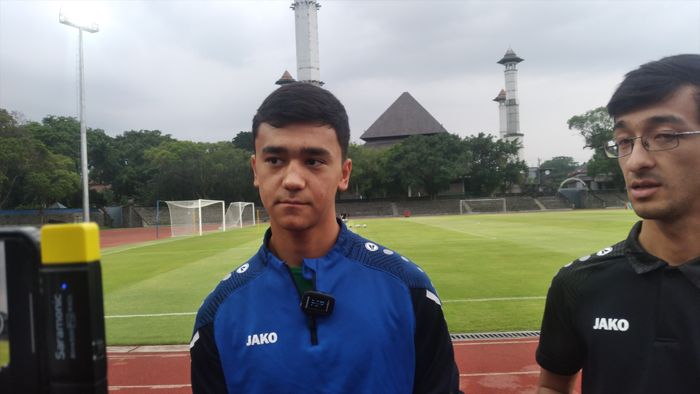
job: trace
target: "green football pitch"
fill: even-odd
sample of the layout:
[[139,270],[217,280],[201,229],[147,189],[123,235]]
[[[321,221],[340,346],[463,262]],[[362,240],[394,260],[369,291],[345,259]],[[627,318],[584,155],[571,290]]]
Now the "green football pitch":
[[[560,267],[581,256],[595,252],[624,238],[637,218],[632,211],[624,210],[575,211],[507,214],[423,217],[351,220],[352,230],[409,258],[421,266],[430,276],[442,300],[450,331],[454,333],[524,330],[538,330],[544,305],[544,298],[552,277]],[[224,276],[249,258],[259,247],[265,227],[259,226],[233,231],[110,248],[102,251],[102,265],[107,336],[109,345],[162,344],[188,343],[196,311],[204,298]]]

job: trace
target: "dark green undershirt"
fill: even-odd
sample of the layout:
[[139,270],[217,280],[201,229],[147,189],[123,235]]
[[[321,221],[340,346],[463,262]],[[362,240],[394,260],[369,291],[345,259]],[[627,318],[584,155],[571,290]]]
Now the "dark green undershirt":
[[302,267],[289,267],[289,268],[291,272],[297,289],[300,295],[309,290],[313,290],[313,285],[311,281],[303,277],[302,272]]

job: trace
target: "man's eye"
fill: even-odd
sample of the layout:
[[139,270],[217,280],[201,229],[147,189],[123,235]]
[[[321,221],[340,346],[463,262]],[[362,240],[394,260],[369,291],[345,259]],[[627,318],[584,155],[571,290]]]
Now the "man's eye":
[[315,167],[322,165],[324,163],[320,160],[314,159],[308,159],[307,161],[306,159],[306,164],[310,166]]
[[277,165],[281,163],[281,161],[279,158],[275,157],[269,157],[265,159],[266,162],[272,165]]
[[633,140],[629,138],[620,138],[622,139],[618,139],[616,143],[621,148],[627,147],[631,145]]
[[656,134],[653,138],[654,142],[664,144],[666,144],[674,141],[675,137],[675,133],[671,132],[661,132]]

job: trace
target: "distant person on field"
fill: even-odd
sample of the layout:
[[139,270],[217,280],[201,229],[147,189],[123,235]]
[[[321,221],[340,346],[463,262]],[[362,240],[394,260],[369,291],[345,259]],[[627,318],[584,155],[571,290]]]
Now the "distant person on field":
[[542,368],[538,393],[569,393],[577,373],[582,368],[582,389],[584,393],[700,393],[700,55],[677,55],[646,64],[627,74],[606,107],[614,120],[614,138],[604,146],[607,156],[617,159],[624,175],[629,199],[637,215],[643,219],[634,225],[626,240],[576,260],[562,268],[553,280],[548,293],[536,359]]
[[253,119],[255,154],[251,160],[255,184],[270,218],[270,226],[257,253],[224,278],[199,308],[190,347],[193,393],[449,393],[458,391],[459,376],[454,359],[452,344],[437,294],[426,274],[415,264],[399,253],[352,233],[336,216],[335,193],[347,189],[353,163],[347,158],[349,122],[343,105],[328,91],[310,84],[292,83],[277,89],[264,100]]

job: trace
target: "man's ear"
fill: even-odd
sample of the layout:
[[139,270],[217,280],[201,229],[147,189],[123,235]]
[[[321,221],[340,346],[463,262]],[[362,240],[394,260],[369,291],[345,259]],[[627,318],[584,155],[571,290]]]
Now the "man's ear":
[[348,158],[342,163],[341,168],[341,179],[338,184],[338,190],[342,192],[348,189],[349,181],[352,170],[352,160]]
[[254,153],[253,155],[251,155],[250,163],[253,173],[254,176],[253,183],[256,188],[259,186],[255,163],[256,165],[256,157]]

